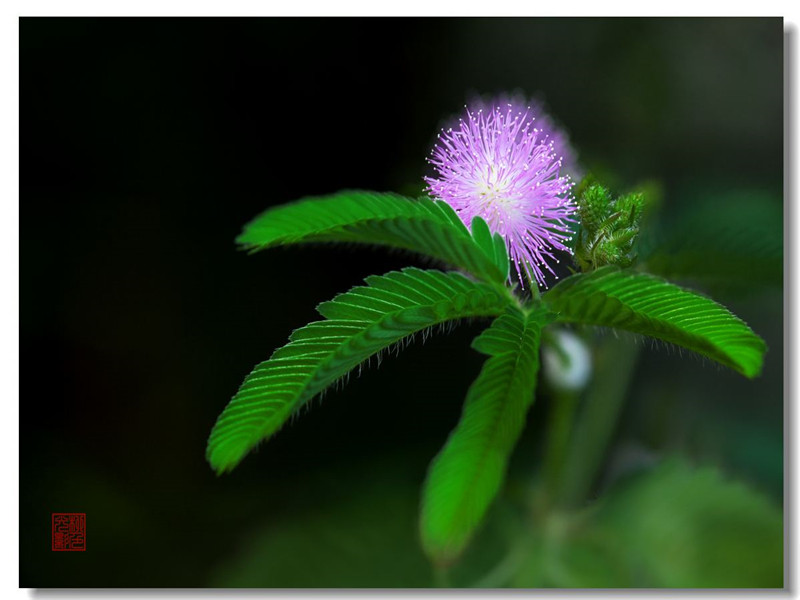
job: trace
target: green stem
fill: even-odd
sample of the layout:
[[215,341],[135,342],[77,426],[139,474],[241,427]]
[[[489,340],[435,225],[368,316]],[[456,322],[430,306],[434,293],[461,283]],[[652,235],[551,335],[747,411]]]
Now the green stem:
[[615,431],[631,380],[634,374],[640,347],[627,336],[622,339],[610,336],[599,344],[595,356],[594,375],[584,399],[564,463],[563,477],[557,495],[558,504],[565,507],[577,506],[585,501],[601,468],[612,437]]
[[550,411],[547,433],[546,451],[544,461],[544,480],[546,493],[551,502],[555,499],[563,473],[566,458],[573,428],[574,417],[577,405],[578,396],[575,392],[561,391],[554,393],[552,405]]
[[439,588],[450,588],[451,586],[448,567],[440,566],[436,565],[438,566],[434,566],[433,576],[434,580],[434,587]]

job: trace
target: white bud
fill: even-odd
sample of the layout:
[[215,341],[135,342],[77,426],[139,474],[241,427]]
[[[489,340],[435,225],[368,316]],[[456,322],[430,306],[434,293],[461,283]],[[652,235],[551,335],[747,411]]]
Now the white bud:
[[550,345],[544,345],[542,351],[542,361],[543,373],[548,382],[555,388],[566,391],[579,391],[585,387],[591,375],[592,368],[590,352],[586,343],[571,331],[565,330],[552,330],[554,341],[560,348],[554,348]]

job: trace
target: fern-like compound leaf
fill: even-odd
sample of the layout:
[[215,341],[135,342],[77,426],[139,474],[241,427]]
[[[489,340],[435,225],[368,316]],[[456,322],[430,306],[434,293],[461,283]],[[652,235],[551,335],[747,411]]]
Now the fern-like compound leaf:
[[722,306],[705,297],[650,275],[623,270],[611,265],[590,273],[574,275],[561,282],[542,296],[547,306],[558,315],[557,321],[611,327],[656,338],[691,350],[729,367],[750,378],[759,375],[767,345],[746,324]]
[[220,473],[233,469],[257,443],[271,436],[305,403],[371,356],[415,333],[441,323],[464,318],[502,315],[512,298],[497,286],[470,280],[461,274],[408,268],[381,276],[371,276],[366,279],[367,285],[354,288],[319,306],[318,310],[327,320],[312,323],[293,332],[289,343],[273,353],[270,359],[255,367],[216,422],[208,442],[207,458],[214,469]]
[[415,200],[391,193],[380,193],[361,191],[345,191],[329,196],[306,199],[267,210],[247,225],[236,241],[245,249],[258,250],[276,246],[307,242],[344,242],[383,245],[407,250],[429,256],[465,270],[482,279],[501,283],[508,277],[507,256],[504,242],[502,252],[494,245],[487,225],[478,217],[479,223],[472,222],[475,238],[448,204],[423,197]]
[[430,558],[441,564],[451,563],[459,556],[480,524],[487,510],[500,488],[505,475],[508,459],[524,426],[526,413],[534,398],[539,362],[540,329],[549,321],[546,312],[537,306],[529,315],[514,307],[496,319],[472,344],[475,349],[489,356],[480,373],[469,389],[460,421],[442,450],[432,462],[424,488],[420,526],[423,547]]

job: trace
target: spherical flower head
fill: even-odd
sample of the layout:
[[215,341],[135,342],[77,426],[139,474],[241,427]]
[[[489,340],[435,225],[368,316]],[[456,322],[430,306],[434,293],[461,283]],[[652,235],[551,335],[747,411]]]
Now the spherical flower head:
[[429,193],[449,204],[469,228],[475,215],[482,217],[493,231],[503,236],[520,282],[524,286],[524,277],[546,287],[545,270],[557,277],[552,265],[559,262],[556,251],[572,252],[565,244],[571,239],[576,207],[570,190],[574,185],[569,175],[561,175],[562,159],[555,150],[554,142],[537,127],[537,118],[530,107],[522,109],[508,103],[502,107],[495,103],[491,109],[468,109],[456,126],[442,130],[428,160],[436,170],[436,177],[425,177]]

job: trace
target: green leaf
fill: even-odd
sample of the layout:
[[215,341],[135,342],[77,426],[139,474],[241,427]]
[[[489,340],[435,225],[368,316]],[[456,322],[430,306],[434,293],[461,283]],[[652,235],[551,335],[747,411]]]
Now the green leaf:
[[510,260],[507,247],[504,238],[499,233],[495,233],[493,237],[494,251],[495,262],[504,276],[504,280],[510,278]]
[[509,295],[494,286],[472,281],[459,274],[409,268],[401,271],[366,278],[367,286],[356,287],[319,306],[318,310],[328,320],[312,323],[293,332],[287,345],[275,351],[270,359],[258,365],[247,378],[219,418],[208,441],[207,458],[214,469],[220,472],[232,470],[259,441],[271,436],[306,402],[371,356],[415,333],[445,321],[470,317],[495,316],[502,313],[511,300]]
[[480,219],[475,239],[449,204],[423,197],[415,200],[394,194],[359,191],[344,191],[330,196],[307,199],[269,209],[247,225],[237,241],[244,249],[257,250],[282,245],[306,242],[342,242],[376,244],[400,248],[430,256],[467,271],[483,279],[503,283],[506,276],[496,262],[496,252],[491,243],[485,243],[489,227]]
[[574,275],[564,280],[541,297],[553,312],[558,313],[558,321],[617,328],[656,338],[684,347],[732,368],[750,378],[759,375],[767,345],[746,324],[720,305],[705,297],[671,284],[659,278],[610,266],[587,274]]
[[488,225],[480,216],[475,216],[471,224],[472,235],[477,245],[481,248],[485,255],[491,257],[498,270],[503,276],[503,281],[509,277],[510,261],[506,244],[502,235],[498,233],[492,234]]
[[423,546],[428,556],[438,563],[449,564],[458,557],[481,522],[504,479],[508,459],[524,426],[526,413],[533,400],[539,363],[539,347],[541,327],[547,322],[545,314],[539,306],[530,315],[512,307],[472,342],[475,349],[489,356],[478,377],[469,389],[460,421],[442,450],[432,462],[424,488],[420,528]]
[[473,238],[478,246],[480,247],[487,256],[494,257],[494,249],[492,235],[488,225],[480,216],[475,216],[472,221],[471,226]]

